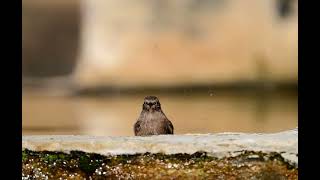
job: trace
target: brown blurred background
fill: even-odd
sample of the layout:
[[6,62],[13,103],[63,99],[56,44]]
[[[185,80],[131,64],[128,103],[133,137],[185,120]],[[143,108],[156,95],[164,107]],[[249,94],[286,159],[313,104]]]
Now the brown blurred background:
[[23,134],[79,134],[102,135],[133,135],[132,126],[139,114],[144,95],[157,95],[162,103],[164,111],[173,122],[177,133],[208,133],[228,131],[249,132],[273,132],[297,127],[298,24],[298,0],[275,0],[267,1],[245,0],[232,1],[228,0],[128,0],[121,1],[109,0],[53,0],[23,0],[23,7],[23,101]]

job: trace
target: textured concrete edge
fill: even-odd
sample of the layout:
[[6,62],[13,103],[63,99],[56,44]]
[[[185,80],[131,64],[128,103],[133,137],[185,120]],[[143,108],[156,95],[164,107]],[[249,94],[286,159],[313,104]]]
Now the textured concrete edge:
[[251,151],[267,153],[275,152],[280,154],[286,162],[297,167],[298,165],[298,129],[269,134],[257,134],[235,133],[200,134],[172,135],[167,135],[144,137],[116,137],[61,135],[55,136],[46,135],[40,136],[22,136],[22,148],[34,151],[59,151],[67,153],[71,151],[81,151],[89,153],[95,153],[105,155],[136,154],[149,152],[152,153],[160,153],[171,154],[184,153],[191,154],[200,151],[206,152],[210,155],[218,158],[229,157],[233,157],[238,155],[245,151]]

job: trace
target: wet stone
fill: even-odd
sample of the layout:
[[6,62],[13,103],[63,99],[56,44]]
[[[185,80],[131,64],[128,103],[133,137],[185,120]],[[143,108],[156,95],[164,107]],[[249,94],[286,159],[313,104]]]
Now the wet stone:
[[233,157],[216,158],[211,156],[204,152],[197,152],[193,154],[186,154],[182,153],[178,154],[147,153],[126,155],[102,155],[91,153],[87,153],[79,151],[70,151],[70,153],[66,153],[54,151],[31,151],[26,149],[22,151],[22,179],[253,179],[298,179],[298,168],[286,162],[279,153],[266,153],[250,151],[244,151],[238,155]]

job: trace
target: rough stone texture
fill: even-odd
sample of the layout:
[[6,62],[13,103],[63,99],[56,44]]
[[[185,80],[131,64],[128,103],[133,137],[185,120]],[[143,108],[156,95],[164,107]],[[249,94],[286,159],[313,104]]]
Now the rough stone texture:
[[22,153],[22,179],[140,179],[202,179],[206,180],[211,179],[238,179],[236,180],[253,179],[294,180],[298,179],[298,168],[290,165],[284,161],[282,157],[277,153],[271,153],[269,154],[257,152],[246,152],[238,156],[234,157],[217,158],[209,156],[203,152],[198,152],[194,154],[177,154],[171,155],[143,153],[143,154],[108,156],[103,156],[92,153],[87,153],[76,151],[72,151],[68,153],[43,151],[39,152],[24,150]]
[[203,134],[168,135],[145,137],[105,137],[83,136],[66,136],[62,135],[58,136],[23,136],[22,145],[23,149],[26,149],[34,151],[59,151],[68,153],[68,152],[76,150],[91,153],[95,153],[103,155],[110,155],[133,154],[150,152],[151,153],[162,153],[169,154],[186,153],[190,154],[202,151],[206,152],[210,155],[218,158],[227,157],[232,157],[238,155],[244,151],[253,151],[266,153],[271,152],[275,152],[280,153],[283,158],[292,165],[298,166],[298,129],[297,129],[271,134],[257,134],[235,133]]

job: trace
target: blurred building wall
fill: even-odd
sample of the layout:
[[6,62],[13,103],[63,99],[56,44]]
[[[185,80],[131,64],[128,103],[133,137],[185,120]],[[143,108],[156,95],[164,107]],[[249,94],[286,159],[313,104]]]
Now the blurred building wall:
[[246,0],[125,0],[118,1],[112,0],[51,1],[26,0],[23,3],[23,70],[25,75],[32,75],[39,76],[72,74],[74,82],[83,87],[110,86],[131,86],[203,84],[245,82],[297,82],[298,66],[298,35],[297,0],[270,0],[266,1]]
[[71,73],[76,63],[79,43],[80,23],[80,1],[76,0],[22,0],[22,51],[22,65],[23,77],[48,77],[66,75]]
[[297,1],[289,1],[286,13],[279,1],[267,1],[245,0],[223,1],[213,0],[209,1],[189,0],[142,0],[128,1],[82,0],[82,34],[81,48],[78,65],[74,75],[76,82],[83,86],[115,85],[120,86],[197,84],[267,81],[292,81],[297,82],[297,22]]

